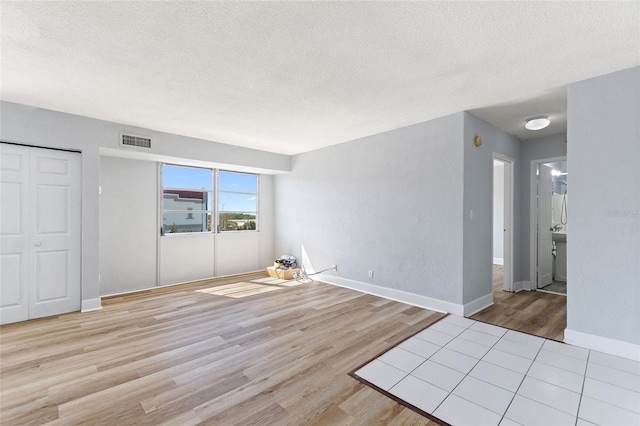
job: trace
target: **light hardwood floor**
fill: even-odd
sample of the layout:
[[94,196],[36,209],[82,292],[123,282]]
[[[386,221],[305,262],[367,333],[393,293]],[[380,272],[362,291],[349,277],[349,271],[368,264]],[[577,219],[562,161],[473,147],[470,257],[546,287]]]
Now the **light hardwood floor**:
[[42,424],[117,424],[121,425],[160,424],[186,425],[203,423],[220,425],[243,424],[432,424],[428,420],[348,376],[348,372],[395,344],[441,318],[441,314],[322,283],[280,286],[247,282],[263,275],[242,276],[243,284],[234,284],[237,279],[218,280],[158,289],[104,299],[102,311],[75,313],[0,327],[0,422],[4,425]]
[[477,320],[512,329],[537,335],[543,337],[563,341],[566,324],[566,296],[534,291],[524,291],[513,293],[503,291],[503,267],[499,265],[493,265],[494,276],[493,283],[494,305],[470,317]]

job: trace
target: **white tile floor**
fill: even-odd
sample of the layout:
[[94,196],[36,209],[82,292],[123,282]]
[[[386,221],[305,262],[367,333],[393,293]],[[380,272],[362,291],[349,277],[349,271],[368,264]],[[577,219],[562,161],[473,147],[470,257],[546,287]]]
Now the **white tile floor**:
[[390,350],[354,373],[361,378],[418,408],[452,425],[640,425],[640,362],[625,359],[553,341],[456,316],[449,316]]

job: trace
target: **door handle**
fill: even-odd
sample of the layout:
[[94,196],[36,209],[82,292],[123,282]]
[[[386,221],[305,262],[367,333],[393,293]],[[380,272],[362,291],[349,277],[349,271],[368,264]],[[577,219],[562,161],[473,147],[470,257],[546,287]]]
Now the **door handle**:
[[43,244],[41,242],[37,242],[34,244],[36,247],[39,247]]

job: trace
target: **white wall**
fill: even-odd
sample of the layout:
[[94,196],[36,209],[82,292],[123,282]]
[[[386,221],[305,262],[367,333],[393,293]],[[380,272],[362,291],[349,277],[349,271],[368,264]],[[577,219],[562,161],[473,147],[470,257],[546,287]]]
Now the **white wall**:
[[1,101],[0,106],[0,140],[42,147],[77,150],[82,154],[82,309],[100,307],[100,287],[99,282],[100,260],[100,205],[98,191],[100,180],[100,168],[101,154],[125,156],[139,159],[150,154],[141,154],[140,150],[124,149],[119,146],[119,133],[126,132],[151,137],[153,141],[153,147],[150,151],[154,161],[188,161],[194,165],[204,164],[231,169],[261,173],[281,173],[290,170],[290,157],[283,155],[164,133],[146,129],[47,110]]
[[493,176],[493,260],[493,264],[503,264],[504,258],[504,172],[504,163],[494,161]]
[[[317,271],[338,264],[337,281],[361,288],[371,284],[380,288],[400,291],[416,303],[420,296],[460,305],[462,301],[462,229],[463,157],[462,136],[464,115],[461,113],[295,156],[290,174],[275,176],[275,253],[280,254],[290,253],[300,259],[302,244]],[[373,279],[368,279],[368,270],[374,270]]]
[[[464,304],[468,306],[466,310],[471,312],[492,302],[492,252],[491,247],[493,239],[493,202],[493,154],[498,153],[513,159],[513,170],[522,168],[521,155],[522,143],[513,137],[466,112],[464,118],[464,281]],[[521,219],[519,205],[520,195],[516,190],[514,194],[514,243],[513,247],[514,253],[513,278],[515,282],[522,280],[522,266],[515,260],[520,258],[520,235],[515,230],[519,228]],[[477,134],[484,140],[482,146],[476,147],[473,140]],[[520,184],[519,176],[514,172],[514,188],[518,188]]]
[[[260,235],[259,250],[259,268],[265,268],[273,265],[273,261],[279,256],[274,250],[275,219],[274,175],[261,175],[259,179],[259,193],[262,194],[259,198],[259,231]],[[217,275],[222,275],[219,271]]]
[[158,225],[157,216],[157,167],[155,163],[108,157],[102,157],[100,163],[100,182],[101,186],[100,205],[100,295],[106,295],[156,286]]
[[576,342],[587,335],[588,344],[610,339],[631,344],[637,359],[640,355],[640,264],[640,66],[569,85],[568,97],[568,166],[571,178],[571,208],[569,212],[571,219],[571,235],[567,242],[568,259],[567,338]]
[[[290,253],[300,258],[302,244],[317,270],[338,264],[338,278],[334,282],[424,305],[425,300],[460,314],[492,301],[493,152],[514,159],[514,169],[521,167],[521,142],[466,112],[372,136],[293,157],[292,174],[276,176],[276,253]],[[518,258],[519,194],[514,197],[514,251]],[[483,136],[484,143],[479,149],[473,145],[474,135]],[[514,265],[515,280],[520,279],[521,267]],[[367,277],[367,270],[374,270],[373,279]],[[520,185],[519,175],[514,177],[516,187]],[[438,305],[438,300],[452,305]]]

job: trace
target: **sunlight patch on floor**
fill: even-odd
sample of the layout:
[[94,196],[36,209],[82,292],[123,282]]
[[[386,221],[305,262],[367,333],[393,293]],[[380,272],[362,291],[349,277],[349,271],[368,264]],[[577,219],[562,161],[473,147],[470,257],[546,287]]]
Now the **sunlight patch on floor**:
[[241,282],[223,285],[197,290],[197,292],[213,295],[235,298],[241,298],[258,294],[265,293],[302,284],[295,280],[283,280],[269,277],[246,282]]

